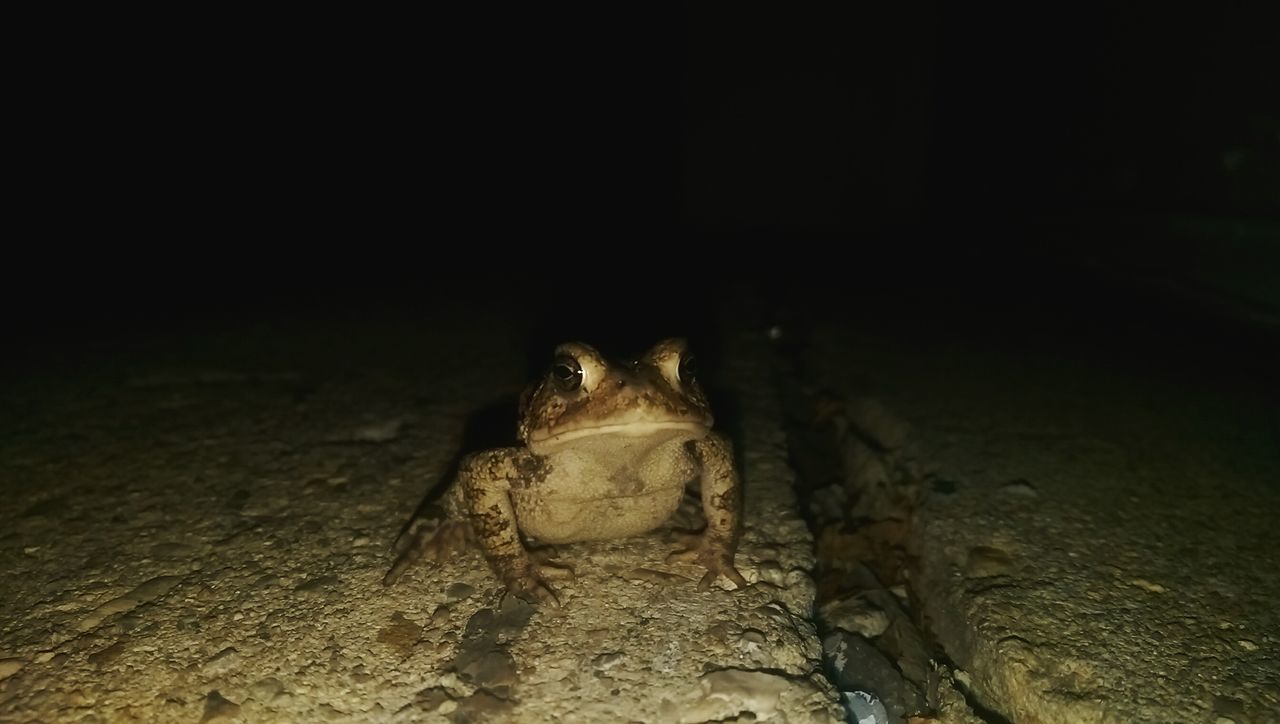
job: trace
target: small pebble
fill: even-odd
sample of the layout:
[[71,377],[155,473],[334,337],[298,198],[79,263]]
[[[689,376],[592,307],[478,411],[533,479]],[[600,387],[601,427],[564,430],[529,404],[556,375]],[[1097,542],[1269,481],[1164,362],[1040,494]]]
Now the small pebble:
[[23,659],[17,658],[5,658],[0,660],[0,681],[13,675],[23,668],[26,663]]
[[235,647],[228,646],[212,656],[205,662],[202,668],[205,673],[215,675],[224,673],[237,664],[241,660]]
[[1142,578],[1138,578],[1130,581],[1130,583],[1151,593],[1163,594],[1168,590],[1164,586],[1147,580]]
[[283,691],[283,685],[279,680],[273,677],[269,677],[260,680],[251,685],[249,690],[251,697],[261,702],[269,702]]
[[624,654],[620,652],[610,652],[596,656],[592,661],[592,666],[599,670],[607,670],[614,667],[623,660]]
[[327,574],[319,577],[307,580],[295,586],[295,591],[304,592],[317,592],[338,584],[341,580],[335,575],[331,574]]
[[1004,484],[1000,489],[1001,493],[1009,496],[1023,498],[1037,498],[1039,494],[1035,487],[1029,482],[1023,479],[1019,479]]
[[446,598],[450,603],[462,600],[467,598],[474,594],[475,588],[468,584],[461,582],[455,582],[446,588]]
[[109,646],[88,655],[87,659],[90,663],[100,667],[110,663],[119,657],[125,649],[123,641],[117,641]]
[[987,546],[975,546],[968,553],[964,569],[967,578],[985,578],[1008,574],[1013,566],[1011,556],[1003,549]]

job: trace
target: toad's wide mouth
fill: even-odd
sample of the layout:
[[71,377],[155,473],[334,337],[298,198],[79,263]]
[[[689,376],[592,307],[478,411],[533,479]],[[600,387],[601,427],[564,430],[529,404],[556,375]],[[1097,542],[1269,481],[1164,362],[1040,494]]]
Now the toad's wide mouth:
[[693,434],[705,434],[710,428],[709,422],[682,420],[665,421],[628,422],[573,428],[561,431],[532,431],[529,436],[529,442],[539,444],[559,444],[584,438],[610,435],[625,437],[644,437],[666,432],[687,432]]

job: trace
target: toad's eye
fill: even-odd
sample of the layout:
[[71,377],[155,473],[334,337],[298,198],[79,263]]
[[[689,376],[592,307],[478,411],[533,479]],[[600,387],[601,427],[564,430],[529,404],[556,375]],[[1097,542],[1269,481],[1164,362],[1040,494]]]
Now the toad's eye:
[[566,356],[556,358],[551,367],[550,376],[554,383],[562,390],[568,392],[575,391],[581,387],[583,380],[583,371],[576,359]]
[[685,383],[691,383],[695,381],[697,372],[696,361],[695,357],[691,354],[682,357],[678,366],[678,377],[680,382]]

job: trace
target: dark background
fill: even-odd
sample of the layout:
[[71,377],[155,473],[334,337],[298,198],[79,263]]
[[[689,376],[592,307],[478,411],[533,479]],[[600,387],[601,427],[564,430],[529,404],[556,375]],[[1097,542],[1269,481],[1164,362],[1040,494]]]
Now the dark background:
[[31,153],[19,199],[34,223],[11,229],[4,294],[15,338],[25,350],[88,337],[155,334],[215,320],[252,320],[275,314],[376,314],[375,298],[409,314],[446,300],[464,316],[467,304],[496,305],[590,329],[700,315],[729,284],[746,283],[783,303],[820,288],[819,306],[944,314],[960,305],[971,319],[1012,315],[1018,325],[1045,308],[1085,326],[1129,315],[1271,338],[1280,324],[1280,117],[1276,12],[1266,4],[982,10],[955,4],[915,3],[834,9],[714,7],[575,11],[499,10],[474,15],[109,18],[111,33],[84,17],[32,66],[19,146]]

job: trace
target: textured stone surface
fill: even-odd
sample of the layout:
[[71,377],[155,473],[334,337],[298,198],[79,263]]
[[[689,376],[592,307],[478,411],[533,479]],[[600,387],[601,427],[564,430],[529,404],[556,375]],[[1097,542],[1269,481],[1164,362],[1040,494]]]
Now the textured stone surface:
[[891,336],[830,327],[815,333],[810,358],[819,375],[852,396],[873,395],[912,425],[934,485],[913,526],[913,549],[920,559],[913,585],[933,630],[951,658],[968,674],[968,688],[979,702],[1017,722],[1280,721],[1280,587],[1275,552],[1280,546],[1274,514],[1280,509],[1280,445],[1276,445],[1275,407],[1257,387],[1218,377],[1181,377],[1160,362],[1117,364],[1112,357],[1048,345],[1039,353],[1011,353],[983,340],[951,342],[898,330]]
[[525,351],[506,317],[452,323],[445,315],[417,327],[245,329],[214,338],[170,341],[122,356],[93,360],[72,371],[52,369],[7,382],[0,425],[0,470],[7,495],[0,504],[0,719],[8,720],[299,721],[505,721],[718,720],[754,716],[761,720],[837,721],[837,695],[817,672],[820,648],[810,621],[812,550],[808,532],[793,510],[786,459],[761,356],[745,350],[752,338],[730,342],[733,362],[718,383],[737,396],[736,420],[747,485],[746,530],[738,561],[752,588],[697,593],[698,568],[662,562],[672,545],[670,527],[639,539],[560,547],[560,559],[576,568],[577,581],[560,585],[562,609],[536,608],[499,596],[496,580],[476,551],[435,569],[415,568],[395,587],[382,587],[390,542],[457,453],[467,415],[525,383]]

